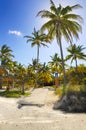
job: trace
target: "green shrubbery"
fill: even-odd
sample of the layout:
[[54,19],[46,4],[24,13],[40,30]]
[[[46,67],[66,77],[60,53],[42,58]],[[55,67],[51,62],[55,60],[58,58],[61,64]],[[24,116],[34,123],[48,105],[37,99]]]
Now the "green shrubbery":
[[18,98],[22,96],[28,96],[32,93],[29,92],[25,92],[23,95],[21,92],[22,91],[2,91],[4,92],[0,92],[0,96],[12,98]]
[[[67,85],[65,89],[65,94],[67,94],[69,92],[78,92],[82,91],[86,92],[86,85]],[[56,89],[55,94],[57,94],[61,97],[63,93],[63,86],[62,85],[60,86]]]

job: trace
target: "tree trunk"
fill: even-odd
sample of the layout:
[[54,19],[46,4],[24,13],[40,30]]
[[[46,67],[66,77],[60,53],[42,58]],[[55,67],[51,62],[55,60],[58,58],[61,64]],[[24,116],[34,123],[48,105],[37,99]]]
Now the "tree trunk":
[[39,58],[39,45],[37,45],[37,66],[38,68]]
[[0,81],[0,89],[2,89],[2,81]]
[[76,68],[76,73],[77,71],[77,58],[75,56],[75,60]]
[[64,77],[63,89],[63,93],[65,93],[66,81],[66,77],[64,64],[64,59],[63,54],[61,40],[60,42],[60,49],[62,62],[63,73]]
[[21,91],[23,95],[24,93],[24,86],[25,82],[22,82],[22,84]]
[[12,88],[13,90],[14,88],[14,81],[13,79]]
[[9,81],[7,81],[7,84],[6,91],[9,91],[10,90]]
[[[65,94],[66,81],[66,77],[64,64],[64,60],[62,47],[61,39],[60,26],[58,26],[58,28],[56,32],[57,44],[59,41],[60,50],[62,62],[62,66],[64,79],[63,88],[63,94]],[[57,39],[57,37],[58,37],[58,38]]]
[[39,62],[39,45],[37,45],[37,63],[36,74],[35,83],[35,87],[38,87],[38,74]]

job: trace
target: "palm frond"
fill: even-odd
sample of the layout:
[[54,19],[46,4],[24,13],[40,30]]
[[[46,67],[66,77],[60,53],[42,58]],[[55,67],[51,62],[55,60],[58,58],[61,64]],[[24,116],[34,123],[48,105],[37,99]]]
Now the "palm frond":
[[83,7],[79,4],[75,4],[77,5],[71,6],[72,11],[74,9],[82,8]]
[[76,20],[82,23],[83,22],[83,18],[79,15],[73,14],[67,14],[62,17],[69,20]]

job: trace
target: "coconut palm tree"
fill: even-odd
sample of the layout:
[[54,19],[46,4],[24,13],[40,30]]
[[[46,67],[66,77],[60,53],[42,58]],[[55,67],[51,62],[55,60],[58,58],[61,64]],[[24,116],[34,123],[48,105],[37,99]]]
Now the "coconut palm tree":
[[3,79],[4,79],[7,74],[8,76],[8,71],[2,66],[0,66],[0,89],[2,89],[2,85]]
[[36,72],[37,68],[37,59],[32,59],[32,63],[31,65],[30,63],[28,67],[33,70],[34,74]]
[[21,91],[23,95],[24,93],[25,89],[24,91],[24,86],[26,82],[28,77],[27,74],[27,70],[21,63],[17,63],[16,67],[15,72],[17,79],[17,80],[21,85]]
[[[45,42],[49,42],[46,34],[41,33],[39,30],[37,32],[35,28],[34,27],[34,33],[33,31],[32,36],[25,36],[23,37],[27,38],[27,42],[31,42],[31,46],[34,47],[36,44],[37,46],[37,63],[36,61],[37,65],[36,63],[37,68],[37,72],[38,72],[39,60],[39,48],[42,46],[46,47],[44,46],[48,47],[45,43]],[[37,80],[38,80],[36,76],[36,87],[37,85]]]
[[45,61],[44,63],[40,65],[39,72],[39,84],[41,85],[45,85],[46,83],[50,83],[52,80],[52,75],[50,71],[50,69],[48,65],[46,65]]
[[48,65],[47,66],[45,62],[42,64],[40,64],[39,71],[39,73],[43,73],[48,72],[46,73],[50,72],[50,69]]
[[14,56],[13,54],[12,56],[12,52],[13,52],[10,48],[10,46],[9,48],[6,44],[2,46],[0,50],[0,56],[1,66],[3,66],[7,67],[9,61],[10,62]]
[[57,53],[56,52],[54,56],[51,56],[51,62],[50,60],[49,64],[51,67],[53,72],[56,73],[58,73],[61,69],[62,71],[62,61],[60,57],[59,57]]
[[[8,47],[5,43],[0,49],[0,63],[1,67],[5,68],[3,69],[8,69],[8,65],[10,61],[11,61],[14,56],[12,54],[12,49],[11,51],[10,47]],[[0,88],[2,88],[2,82],[1,84],[2,80],[2,76],[1,75],[0,85],[1,83]]]
[[86,54],[84,54],[83,50],[86,49],[86,48],[81,45],[76,46],[76,44],[73,45],[68,47],[67,50],[69,53],[66,58],[67,60],[70,59],[71,59],[71,65],[75,59],[75,63],[76,69],[77,71],[77,59],[86,60]]
[[39,30],[37,32],[35,28],[34,27],[34,33],[33,31],[32,36],[25,36],[23,37],[27,38],[27,42],[31,42],[31,46],[34,47],[36,44],[37,46],[37,65],[38,67],[39,57],[39,49],[41,46],[45,46],[43,47],[48,46],[44,43],[47,42],[47,35],[46,34],[42,34]]
[[74,38],[78,39],[79,37],[78,31],[79,32],[83,31],[82,30],[80,23],[81,21],[82,23],[82,17],[80,15],[74,14],[72,12],[73,10],[82,7],[78,4],[73,6],[69,6],[63,7],[60,5],[57,7],[52,0],[50,0],[51,6],[50,5],[50,10],[42,10],[38,12],[37,16],[41,16],[41,18],[47,18],[48,20],[48,21],[44,23],[44,24],[41,28],[42,32],[43,31],[47,30],[48,32],[48,36],[49,34],[50,38],[52,38],[56,37],[58,45],[59,45],[61,54],[62,63],[64,78],[64,85],[63,85],[65,89],[66,84],[65,79],[65,73],[64,60],[62,46],[62,36],[63,38],[63,35],[67,42],[68,42],[72,43],[73,39]]
[[29,81],[32,81],[33,83],[33,85],[34,83],[36,87],[37,85],[37,59],[32,59],[32,63],[28,65],[28,69],[27,67],[28,71]]

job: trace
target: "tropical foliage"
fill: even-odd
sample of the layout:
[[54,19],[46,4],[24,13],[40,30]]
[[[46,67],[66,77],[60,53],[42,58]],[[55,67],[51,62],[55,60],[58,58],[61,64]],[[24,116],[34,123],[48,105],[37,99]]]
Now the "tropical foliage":
[[1,66],[3,66],[7,67],[9,63],[12,59],[14,56],[12,54],[12,50],[10,48],[10,46],[9,48],[6,44],[2,46],[0,50],[0,58]]
[[59,57],[57,53],[56,52],[54,56],[51,56],[51,60],[52,61],[48,62],[51,69],[52,68],[51,72],[52,70],[52,73],[57,73],[55,72],[60,73],[62,72],[62,61],[60,57]]
[[75,44],[70,46],[67,48],[67,50],[69,53],[66,58],[67,60],[70,59],[71,59],[71,63],[72,63],[74,59],[75,61],[76,71],[77,69],[77,59],[86,60],[86,54],[84,54],[83,50],[86,49],[86,48],[81,45],[78,45],[78,46]]

